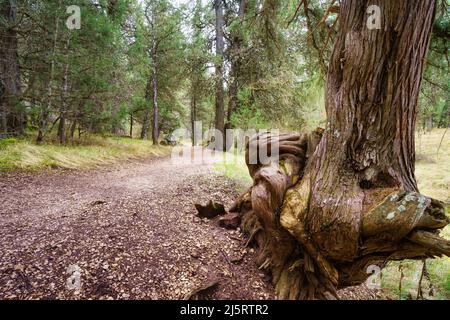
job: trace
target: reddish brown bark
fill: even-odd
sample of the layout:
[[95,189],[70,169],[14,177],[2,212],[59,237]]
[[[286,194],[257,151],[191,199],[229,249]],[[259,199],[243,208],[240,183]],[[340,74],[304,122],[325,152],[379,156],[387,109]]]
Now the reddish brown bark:
[[[448,223],[441,203],[418,194],[414,170],[414,134],[419,91],[435,10],[435,1],[380,0],[375,3],[365,1],[345,0],[341,3],[339,31],[330,64],[326,92],[327,128],[309,135],[278,137],[265,134],[251,140],[249,146],[269,144],[275,139],[280,141],[280,161],[267,164],[247,165],[254,180],[253,188],[239,199],[233,209],[243,214],[243,227],[257,243],[260,249],[259,260],[261,267],[271,271],[280,298],[336,298],[336,287],[360,284],[370,275],[366,273],[367,266],[374,264],[383,267],[388,260],[421,259],[445,254],[450,255],[449,242],[426,230],[440,229]],[[381,8],[381,30],[369,30],[366,24],[368,17],[365,9],[374,3]]]
[[[369,30],[366,25],[368,16],[363,9],[372,4],[366,1],[367,5],[361,8],[361,1],[342,1],[339,30],[329,69],[326,93],[326,105],[328,124],[323,138],[311,163],[312,195],[309,218],[309,226],[316,242],[332,258],[352,260],[357,252],[359,233],[364,203],[370,191],[378,188],[399,187],[408,191],[417,191],[417,186],[414,174],[415,151],[414,146],[414,135],[419,91],[427,49],[429,43],[435,8],[435,2],[431,0],[421,1],[377,1],[381,9],[382,30]],[[332,228],[322,229],[324,221],[335,221]]]

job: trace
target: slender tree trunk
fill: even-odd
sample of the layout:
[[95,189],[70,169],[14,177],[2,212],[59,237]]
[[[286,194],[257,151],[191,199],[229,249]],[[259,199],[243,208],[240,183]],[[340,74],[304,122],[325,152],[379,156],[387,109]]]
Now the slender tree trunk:
[[112,107],[111,112],[112,118],[111,133],[115,135],[120,135],[123,131],[123,130],[120,119],[119,118],[119,114],[120,108],[119,101],[118,97],[114,97],[112,103]]
[[[146,8],[146,12],[145,14],[148,22],[151,27],[152,36],[151,34],[151,44],[150,57],[152,68],[152,82],[148,83],[147,90],[147,100],[149,101],[151,95],[153,98],[153,107],[152,130],[152,140],[154,145],[159,145],[159,119],[158,96],[158,69],[157,40],[156,15],[155,8],[151,8],[150,6]],[[149,109],[147,115],[147,112],[144,119],[144,123],[143,130],[141,136],[143,139],[147,137],[148,124],[149,118]],[[147,11],[151,9],[151,14]]]
[[427,132],[430,132],[433,128],[433,115],[431,114],[432,115],[428,115],[426,119],[426,128]]
[[[229,83],[230,83],[228,92],[229,92],[227,119],[225,127],[227,130],[232,128],[231,120],[232,122],[232,115],[237,111],[238,107],[238,94],[240,87],[240,70],[242,61],[241,60],[242,32],[241,28],[244,20],[247,7],[248,3],[248,0],[241,0],[239,5],[238,18],[240,22],[240,27],[236,28],[232,36],[230,52],[231,67],[230,74]],[[226,141],[225,146],[226,150],[229,150],[232,146],[232,140],[230,141]]]
[[66,46],[65,63],[63,81],[63,87],[61,100],[60,117],[58,130],[58,134],[59,142],[62,144],[66,143],[66,118],[68,106],[67,102],[68,94],[68,89],[69,67],[69,58],[70,36],[67,40]]
[[[115,135],[120,135],[124,130],[122,126],[122,125],[119,113],[120,111],[120,100],[119,96],[115,95],[112,100],[111,117],[112,115],[111,133]],[[116,72],[113,72],[112,79],[112,83],[117,83],[117,76]],[[110,5],[112,5],[111,2],[110,0]],[[115,3],[114,0],[113,3]]]
[[195,146],[196,142],[195,131],[195,123],[197,120],[197,92],[196,87],[195,89],[196,84],[194,81],[191,90],[192,90],[191,105],[191,132],[192,132],[191,136],[192,146]]
[[149,79],[147,80],[146,93],[145,99],[146,103],[146,107],[143,120],[141,132],[141,139],[144,139],[143,140],[148,138],[148,131],[150,123],[150,114],[151,102],[151,98],[152,92],[151,94],[152,86],[152,81],[153,80]]
[[4,135],[5,137],[8,133],[8,129],[7,122],[8,109],[6,107],[6,105],[0,104],[0,135]]
[[130,138],[133,139],[133,132],[134,120],[132,112],[130,115]]
[[73,119],[71,124],[70,131],[70,141],[72,144],[74,140],[74,136],[77,124],[77,120],[75,119]]
[[[38,134],[36,140],[37,144],[43,141],[46,129],[49,116],[52,108],[53,100],[53,85],[55,73],[55,69],[56,61],[55,56],[57,52],[57,43],[59,34],[60,20],[59,16],[56,17],[54,34],[53,41],[52,54],[49,79],[47,86],[47,101],[46,105],[42,106],[41,114],[38,127]],[[60,9],[62,5],[62,1],[60,0],[58,9]]]
[[191,98],[191,128],[192,136],[191,134],[192,145],[195,146],[198,142],[195,133],[195,123],[198,119],[198,106],[200,102],[202,80],[204,71],[205,63],[201,55],[198,51],[200,48],[197,47],[200,42],[201,44],[202,30],[201,25],[202,0],[196,0],[196,1],[192,23],[192,28],[194,31],[192,43],[194,54],[192,61],[191,76],[191,88],[190,92]]
[[[259,245],[259,262],[261,267],[270,269],[279,297],[295,299],[336,298],[336,287],[360,284],[371,274],[366,272],[369,266],[384,267],[388,260],[421,259],[443,254],[450,255],[450,242],[429,231],[442,228],[449,223],[442,203],[418,194],[414,171],[415,154],[414,145],[414,133],[420,85],[435,12],[435,1],[381,0],[377,2],[381,10],[381,30],[367,29],[368,16],[364,8],[371,5],[371,1],[345,0],[341,2],[339,29],[329,69],[326,93],[327,128],[308,135],[282,135],[278,137],[264,134],[250,141],[246,160],[255,183],[250,191],[241,197],[233,209],[243,212],[243,228],[250,232]],[[250,163],[253,146],[272,145],[277,140],[280,146],[280,161],[254,165]]]
[[215,107],[215,128],[223,134],[224,132],[224,64],[224,33],[223,29],[225,24],[223,8],[223,0],[215,0],[214,5],[215,8],[216,22],[215,28],[216,32],[216,53],[215,72],[216,84]]
[[152,133],[152,138],[154,146],[159,144],[159,118],[158,95],[158,80],[157,78],[158,74],[157,63],[157,59],[156,40],[154,40],[153,43],[152,55],[153,69],[152,75],[153,79],[153,110]]
[[22,111],[17,108],[21,94],[20,69],[19,64],[17,31],[14,27],[17,22],[17,5],[15,0],[2,1],[0,5],[0,20],[0,133],[19,135],[24,133],[25,123],[25,117]]

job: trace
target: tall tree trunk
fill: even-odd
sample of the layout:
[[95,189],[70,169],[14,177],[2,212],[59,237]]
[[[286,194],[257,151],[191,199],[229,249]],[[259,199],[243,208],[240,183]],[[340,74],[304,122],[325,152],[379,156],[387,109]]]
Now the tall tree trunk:
[[197,141],[194,140],[196,140],[195,129],[195,123],[197,120],[197,91],[196,84],[197,83],[193,82],[191,90],[192,90],[191,103],[191,130],[192,132],[191,136],[192,146],[195,146]]
[[59,121],[58,134],[59,142],[62,144],[66,143],[66,118],[68,106],[67,100],[68,98],[68,89],[69,67],[69,57],[70,37],[69,37],[66,44],[65,63],[63,81],[63,87],[61,99],[60,117]]
[[74,136],[77,124],[77,120],[75,119],[73,119],[70,127],[70,141],[72,144],[74,140]]
[[15,0],[1,1],[0,10],[0,42],[0,133],[11,134],[15,135],[24,133],[25,119],[23,112],[17,108],[21,94],[20,75],[17,32],[15,28],[17,17],[17,5]]
[[[55,56],[57,52],[57,44],[59,33],[60,19],[58,15],[56,18],[54,34],[53,41],[51,62],[50,67],[50,72],[47,87],[47,100],[46,105],[42,106],[42,108],[38,128],[38,134],[36,140],[37,144],[43,141],[45,133],[47,126],[48,118],[49,118],[53,103],[53,86],[55,71],[56,60]],[[60,0],[59,3],[58,9],[60,9],[62,5],[62,1]]]
[[133,139],[133,132],[134,120],[132,112],[130,115],[130,138]]
[[[124,133],[124,129],[122,125],[122,120],[119,115],[120,109],[120,98],[118,95],[114,95],[112,101],[111,114],[112,118],[111,127],[111,133],[114,135],[120,135]],[[118,14],[118,10],[119,0],[107,0],[107,13],[109,18],[113,23],[117,23]],[[111,81],[115,86],[118,82],[118,76],[117,72],[113,72]]]
[[197,46],[202,34],[201,20],[202,4],[202,0],[196,0],[196,1],[192,23],[192,28],[194,31],[192,42],[193,49],[195,54],[193,58],[191,72],[191,89],[190,93],[191,97],[191,142],[194,147],[198,142],[196,136],[195,124],[198,119],[198,108],[200,93],[200,88],[202,80],[205,61],[201,57],[196,50],[198,50]]
[[[329,69],[326,92],[327,128],[308,135],[261,135],[249,143],[247,162],[255,184],[250,191],[239,199],[233,210],[243,212],[243,226],[259,244],[261,267],[270,269],[279,297],[292,299],[335,298],[337,287],[359,284],[368,279],[367,267],[371,265],[383,267],[388,260],[419,259],[450,254],[450,243],[429,230],[439,229],[448,224],[442,203],[418,194],[414,171],[414,133],[419,91],[435,10],[435,1],[381,0],[377,2],[381,10],[382,27],[378,30],[369,30],[366,23],[369,17],[361,7],[372,5],[370,1],[343,0],[340,9],[340,24]],[[276,139],[279,143],[280,161],[254,165],[250,163],[253,147],[273,144]]]
[[216,88],[215,99],[215,129],[219,130],[223,135],[224,131],[224,64],[224,32],[223,30],[225,23],[224,17],[223,0],[215,0],[214,4],[216,19],[215,29],[216,33],[216,50],[215,73]]
[[112,103],[112,107],[111,112],[112,118],[111,133],[115,135],[119,135],[122,134],[123,130],[124,130],[122,126],[121,121],[119,118],[120,106],[118,97],[114,97]]
[[157,77],[158,75],[157,62],[157,58],[156,39],[153,40],[152,57],[153,67],[152,71],[153,83],[153,110],[152,133],[152,140],[154,145],[159,145],[159,119],[158,96],[158,81]]
[[[114,95],[112,99],[111,115],[112,119],[111,129],[111,133],[115,135],[119,135],[123,133],[124,132],[124,128],[122,126],[122,122],[120,118],[120,98],[118,95]],[[116,84],[118,80],[117,72],[113,72],[112,79],[112,83]]]
[[152,86],[152,80],[148,78],[147,82],[146,91],[145,101],[146,103],[146,107],[143,120],[141,132],[141,139],[144,139],[143,140],[148,138],[148,131],[150,123],[150,118],[151,100],[152,92],[151,94]]
[[431,114],[432,115],[428,115],[426,119],[426,128],[427,132],[430,132],[433,128],[433,115]]
[[[232,129],[231,119],[232,121],[232,115],[237,111],[238,107],[238,94],[240,87],[240,70],[242,61],[241,60],[242,32],[242,24],[244,21],[246,11],[248,3],[248,0],[241,0],[239,4],[238,18],[240,23],[239,27],[235,28],[233,33],[230,48],[230,53],[231,67],[229,81],[230,85],[229,85],[227,121],[225,127],[227,129]],[[225,147],[228,151],[232,146],[233,139],[230,141],[225,141]]]
[[[147,100],[150,100],[150,94],[153,98],[153,107],[152,130],[152,140],[154,145],[159,145],[159,119],[158,96],[158,66],[157,68],[158,60],[158,50],[157,29],[156,25],[157,21],[156,13],[153,5],[149,4],[148,5],[145,10],[145,15],[148,22],[151,28],[151,40],[150,57],[152,68],[152,82],[148,83],[147,90]],[[149,121],[149,113],[146,113],[144,120],[144,124],[143,129],[141,136],[144,139],[147,135],[148,126],[147,122]]]

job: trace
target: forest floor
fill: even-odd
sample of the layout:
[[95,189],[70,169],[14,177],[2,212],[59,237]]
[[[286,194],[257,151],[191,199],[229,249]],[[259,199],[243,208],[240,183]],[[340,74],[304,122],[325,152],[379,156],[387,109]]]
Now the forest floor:
[[[215,158],[207,164],[173,164],[168,156],[145,160],[133,160],[105,168],[75,171],[50,170],[31,173],[11,173],[0,175],[0,299],[183,299],[194,291],[212,283],[218,284],[202,298],[221,299],[274,299],[273,289],[268,278],[253,262],[253,249],[245,246],[245,236],[238,232],[219,228],[214,221],[204,221],[197,218],[194,203],[205,203],[211,199],[229,206],[244,186],[214,170]],[[362,287],[343,290],[340,295],[345,299],[375,299],[381,293]]]

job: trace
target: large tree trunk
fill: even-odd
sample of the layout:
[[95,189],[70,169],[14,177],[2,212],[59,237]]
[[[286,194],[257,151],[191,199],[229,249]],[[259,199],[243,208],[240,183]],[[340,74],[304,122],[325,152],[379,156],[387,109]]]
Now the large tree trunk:
[[[370,275],[366,271],[369,265],[384,266],[388,260],[417,259],[450,254],[449,243],[428,231],[444,227],[448,222],[441,203],[418,194],[414,171],[415,154],[414,147],[414,133],[419,91],[435,10],[435,1],[382,0],[377,2],[381,9],[382,26],[380,30],[369,30],[365,24],[368,18],[365,8],[372,4],[366,1],[344,0],[341,5],[339,30],[329,69],[326,93],[327,126],[325,130],[318,130],[309,135],[283,135],[278,137],[265,133],[251,140],[248,146],[247,161],[255,185],[238,200],[233,210],[243,213],[243,226],[257,242],[260,249],[259,264],[271,271],[280,298],[334,298],[338,287],[360,284]],[[256,146],[269,145],[278,142],[280,147],[280,161],[256,165],[249,163]]]
[[224,72],[223,68],[224,60],[223,53],[224,55],[224,33],[223,29],[225,24],[223,8],[223,0],[215,0],[214,5],[216,17],[216,23],[215,27],[216,33],[216,51],[215,74],[216,85],[215,108],[215,129],[219,130],[223,135],[224,131]]
[[24,115],[22,111],[18,110],[17,106],[21,95],[20,76],[18,49],[18,41],[16,28],[17,18],[17,6],[15,0],[7,0],[1,2],[0,11],[0,26],[0,134],[13,134],[11,135],[23,134],[24,130]]

